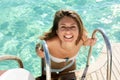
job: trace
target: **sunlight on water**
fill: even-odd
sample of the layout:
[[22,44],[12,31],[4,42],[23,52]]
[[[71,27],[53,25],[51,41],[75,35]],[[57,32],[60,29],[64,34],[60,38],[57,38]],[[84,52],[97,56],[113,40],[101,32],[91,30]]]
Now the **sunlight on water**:
[[[0,27],[0,55],[7,55],[5,54],[15,55],[19,57],[23,61],[25,69],[29,70],[34,76],[39,76],[41,73],[41,59],[36,55],[35,50],[35,45],[38,41],[38,37],[43,34],[43,32],[47,31],[52,25],[54,14],[57,10],[62,9],[70,9],[74,10],[79,13],[82,19],[85,26],[89,33],[90,37],[94,29],[99,28],[103,28],[107,34],[111,42],[120,42],[120,36],[119,38],[120,30],[120,26],[119,28],[120,22],[120,1],[118,0],[78,0],[80,1],[72,0],[67,1],[59,0],[60,1],[52,0],[43,0],[45,1],[37,0],[0,0]],[[83,47],[81,51],[80,49],[80,54],[77,59],[77,69],[83,68],[85,66],[86,58],[88,50],[89,47]],[[97,57],[102,49],[103,43],[104,45],[103,40],[100,34],[98,32],[97,37],[99,38],[97,43],[94,48],[93,53],[92,60],[94,61]],[[17,63],[10,61],[6,61],[4,62],[0,62],[0,69],[7,69],[17,67]]]

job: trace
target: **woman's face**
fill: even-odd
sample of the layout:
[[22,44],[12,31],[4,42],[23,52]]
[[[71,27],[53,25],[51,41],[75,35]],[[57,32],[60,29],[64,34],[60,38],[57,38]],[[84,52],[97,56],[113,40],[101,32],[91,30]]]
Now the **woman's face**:
[[73,19],[69,17],[66,16],[64,17],[59,21],[58,26],[58,30],[56,31],[58,36],[62,42],[71,43],[75,43],[78,37],[78,33],[79,33],[77,22]]

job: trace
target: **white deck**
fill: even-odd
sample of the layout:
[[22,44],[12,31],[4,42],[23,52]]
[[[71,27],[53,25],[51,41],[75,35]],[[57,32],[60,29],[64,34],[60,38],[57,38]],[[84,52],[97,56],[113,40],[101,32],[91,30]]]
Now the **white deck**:
[[[103,49],[101,54],[95,63],[91,64],[88,70],[88,72],[85,80],[106,80],[106,74],[107,76],[106,70],[107,72],[107,68],[106,64],[107,66],[106,60],[107,62],[107,58],[106,49]],[[112,45],[111,43],[112,51],[112,56],[113,54],[112,60],[113,58],[112,63],[112,69],[111,80],[120,80],[120,43],[113,43]],[[75,72],[77,77],[77,80],[80,80],[80,78],[83,72],[83,70],[79,71],[77,71]]]

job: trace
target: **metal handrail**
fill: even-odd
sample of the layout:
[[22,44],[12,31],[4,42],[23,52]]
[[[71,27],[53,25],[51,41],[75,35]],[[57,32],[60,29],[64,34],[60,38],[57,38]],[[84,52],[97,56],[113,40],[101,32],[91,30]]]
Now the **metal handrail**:
[[46,80],[51,80],[51,65],[49,53],[48,47],[45,41],[43,39],[43,48],[45,56],[46,66]]
[[[112,64],[112,51],[110,42],[104,31],[101,29],[98,29],[94,30],[94,31],[92,35],[92,38],[96,38],[95,37],[96,32],[100,32],[102,35],[104,39],[106,45],[107,51],[107,73],[106,80],[111,80],[111,76]],[[88,55],[87,60],[86,68],[84,70],[81,80],[84,80],[86,76],[88,69],[88,68],[90,64],[90,59],[92,52],[92,46],[90,46]]]
[[0,61],[7,60],[14,60],[18,62],[20,68],[23,68],[23,63],[20,58],[17,57],[12,55],[3,55],[5,56],[0,56]]

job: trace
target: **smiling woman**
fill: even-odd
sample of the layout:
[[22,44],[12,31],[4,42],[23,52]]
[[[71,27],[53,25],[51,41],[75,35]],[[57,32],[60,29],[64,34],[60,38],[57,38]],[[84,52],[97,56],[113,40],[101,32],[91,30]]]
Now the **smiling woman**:
[[62,18],[58,24],[58,27],[57,34],[60,38],[62,40],[66,43],[71,42],[77,40],[78,35],[79,31],[78,29],[77,22],[75,22],[75,20],[69,17],[65,16],[66,17]]
[[[51,59],[51,63],[52,79],[59,79],[60,75],[62,75],[68,73],[68,72],[76,69],[76,60],[75,60],[79,50],[84,43],[84,46],[87,46],[94,45],[96,41],[96,39],[87,38],[86,35],[87,32],[84,27],[81,19],[77,13],[71,10],[61,10],[57,11],[54,18],[53,25],[49,32],[40,37],[41,40],[44,40],[48,47],[49,53]],[[36,49],[36,51],[39,57],[43,59],[43,63],[42,67],[43,69],[41,79],[46,75],[45,72],[46,68],[45,70],[44,53],[43,48],[41,44],[37,44]],[[74,78],[75,76],[73,75],[70,79]]]
[[[90,36],[94,29],[103,28],[107,34],[111,42],[120,42],[120,35],[119,37],[120,30],[120,26],[119,28],[120,22],[120,0],[77,0],[79,1],[73,0],[47,0],[47,4],[45,0],[0,0],[0,55],[6,55],[6,54],[19,56],[22,60],[26,69],[30,71],[35,77],[41,75],[41,59],[38,58],[34,50],[36,42],[38,41],[38,35],[42,35],[44,31],[45,32],[51,27],[54,13],[57,11],[55,10],[64,9],[70,9],[75,10],[79,14],[83,21],[85,26],[88,31],[88,36]],[[86,57],[88,53],[88,47],[84,48],[85,47],[81,47],[79,53],[80,53],[77,57],[76,62],[77,66],[76,64],[77,69],[79,69],[84,68],[84,67],[86,63]],[[98,40],[97,38],[97,43],[94,48],[92,52],[95,61],[98,57],[103,47],[103,38],[98,34],[96,35],[100,38]],[[11,63],[11,61],[3,61],[5,62],[0,62],[0,70],[5,70],[11,68],[17,67],[16,63],[15,62]],[[53,48],[56,49],[56,48],[57,47]],[[71,29],[66,29],[69,30]]]

